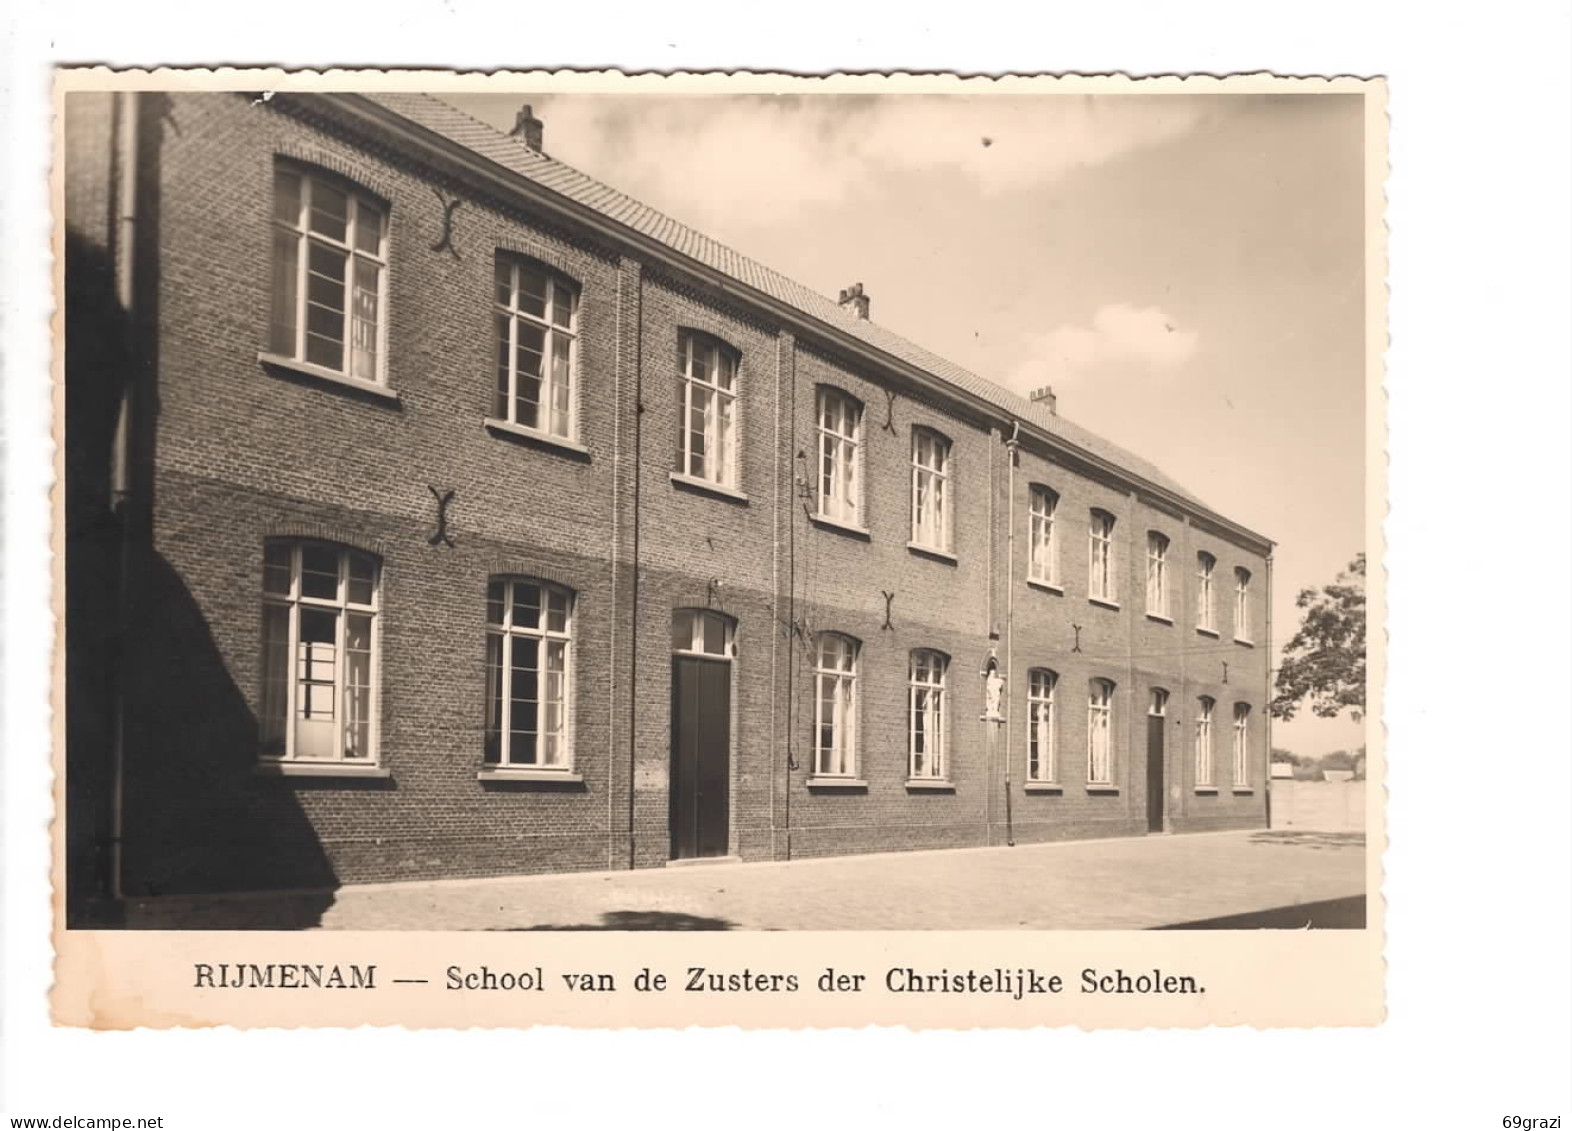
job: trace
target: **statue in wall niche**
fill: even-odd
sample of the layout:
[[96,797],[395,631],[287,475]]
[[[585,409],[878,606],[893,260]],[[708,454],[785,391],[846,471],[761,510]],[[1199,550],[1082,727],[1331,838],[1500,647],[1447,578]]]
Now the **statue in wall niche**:
[[1001,704],[1002,693],[1005,680],[991,659],[985,678],[985,718],[991,721],[1002,721]]

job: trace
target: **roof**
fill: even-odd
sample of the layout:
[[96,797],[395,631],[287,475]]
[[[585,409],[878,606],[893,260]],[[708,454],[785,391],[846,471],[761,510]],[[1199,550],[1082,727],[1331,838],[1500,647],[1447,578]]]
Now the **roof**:
[[521,139],[500,131],[436,97],[424,93],[378,92],[363,97],[443,138],[697,262],[952,385],[998,409],[1161,488],[1203,511],[1216,512],[1151,463],[1038,404],[935,354],[868,319],[859,318],[838,303],[564,163],[528,147]]

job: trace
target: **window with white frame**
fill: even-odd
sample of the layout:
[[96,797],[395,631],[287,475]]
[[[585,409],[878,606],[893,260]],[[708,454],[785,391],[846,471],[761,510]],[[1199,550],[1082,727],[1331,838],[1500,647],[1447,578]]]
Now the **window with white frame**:
[[274,172],[272,294],[268,351],[272,354],[365,381],[380,382],[384,379],[382,362],[387,288],[387,231],[385,206],[337,179],[280,164]]
[[1249,722],[1251,711],[1250,705],[1243,703],[1236,703],[1234,707],[1233,740],[1233,785],[1237,788],[1247,787],[1249,783]]
[[1202,695],[1199,699],[1194,731],[1194,766],[1195,786],[1203,788],[1215,786],[1212,728],[1215,700]]
[[262,688],[260,719],[261,756],[285,762],[371,764],[377,759],[374,702],[379,601],[379,566],[374,556],[360,551],[312,541],[269,541],[264,548]]
[[678,338],[678,388],[679,427],[676,461],[679,474],[727,487],[736,487],[737,445],[737,405],[738,357],[734,350],[717,340],[694,331],[683,331]]
[[496,344],[496,380],[495,413],[500,420],[565,439],[575,438],[574,385],[578,288],[569,281],[526,260],[498,254],[494,268],[494,317]]
[[488,767],[569,771],[572,766],[571,733],[573,592],[565,587],[532,578],[492,579],[487,589],[486,719],[484,760]]
[[820,475],[817,512],[823,517],[852,525],[860,525],[862,406],[853,398],[839,390],[821,387],[818,392],[818,422]]
[[819,635],[816,656],[816,697],[814,753],[814,775],[828,777],[854,777],[856,773],[857,671],[858,647],[855,641],[839,634],[826,632]]
[[1057,494],[1045,487],[1033,486],[1030,491],[1029,510],[1029,561],[1028,576],[1030,580],[1057,587],[1059,583],[1057,544],[1055,540],[1055,516],[1059,500]]
[[1235,569],[1234,639],[1247,642],[1251,639],[1250,610],[1249,594],[1251,575],[1249,571],[1241,567]]
[[1170,617],[1169,588],[1167,566],[1170,542],[1168,538],[1160,533],[1151,530],[1148,534],[1147,557],[1147,610],[1149,614],[1165,618]]
[[929,650],[916,650],[911,655],[909,689],[909,778],[916,780],[943,780],[947,771],[946,758],[946,724],[947,696],[946,691],[948,658],[941,653]]
[[1214,556],[1204,551],[1197,554],[1197,597],[1196,624],[1198,629],[1209,632],[1216,632],[1215,605],[1213,582],[1216,560]]
[[672,625],[672,645],[675,653],[730,659],[734,652],[734,622],[723,614],[705,609],[680,609],[674,613]]
[[1106,511],[1094,509],[1090,513],[1089,544],[1089,597],[1111,603],[1117,600],[1114,539],[1115,517]]
[[1092,679],[1089,684],[1087,735],[1087,785],[1113,785],[1113,751],[1112,740],[1114,683],[1104,679]]
[[1053,782],[1057,780],[1055,698],[1057,675],[1052,670],[1037,668],[1029,671],[1028,688],[1028,734],[1027,738],[1028,758],[1028,781]]
[[925,429],[913,429],[912,454],[912,526],[911,541],[919,547],[946,552],[950,550],[951,523],[950,460],[950,442],[940,435]]

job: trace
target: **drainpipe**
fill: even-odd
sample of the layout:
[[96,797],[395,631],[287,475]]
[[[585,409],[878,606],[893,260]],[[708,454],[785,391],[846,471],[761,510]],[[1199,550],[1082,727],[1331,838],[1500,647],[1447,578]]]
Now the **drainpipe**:
[[123,899],[123,857],[125,762],[125,687],[130,666],[125,653],[130,632],[127,608],[131,586],[131,500],[130,495],[131,393],[136,377],[130,370],[133,360],[131,344],[134,340],[136,215],[139,95],[133,91],[116,95],[117,120],[112,158],[116,166],[117,192],[115,211],[115,291],[124,330],[124,376],[112,454],[112,501],[120,519],[117,594],[117,652],[113,690],[110,893],[116,903]]
[[[1006,630],[1006,693],[1011,697],[1007,702],[1014,703],[1013,634],[1015,538],[1014,512],[1015,494],[1015,472],[1018,459],[1019,433],[1019,421],[1015,421],[1010,439],[1006,443],[1008,470]],[[1014,722],[1011,710],[1005,709],[1004,789],[1006,816],[1007,846],[1014,848],[1013,823],[1012,775]]]
[[1273,595],[1272,590],[1273,556],[1269,553],[1266,558],[1265,673],[1266,678],[1264,711],[1266,744],[1268,752],[1263,790],[1266,802],[1267,828],[1271,826],[1272,793],[1274,786],[1272,775],[1272,716],[1271,704],[1274,697],[1272,682],[1273,665],[1272,608]]

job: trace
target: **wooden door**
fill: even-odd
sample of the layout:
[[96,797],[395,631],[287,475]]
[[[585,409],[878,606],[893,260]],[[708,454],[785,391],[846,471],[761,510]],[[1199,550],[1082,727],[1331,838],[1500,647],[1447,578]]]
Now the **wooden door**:
[[670,784],[672,859],[726,856],[729,848],[729,740],[731,665],[727,660],[674,654],[672,689],[672,752]]
[[1148,717],[1147,804],[1149,832],[1160,832],[1164,830],[1165,758],[1164,752],[1165,730],[1165,716],[1151,713]]

